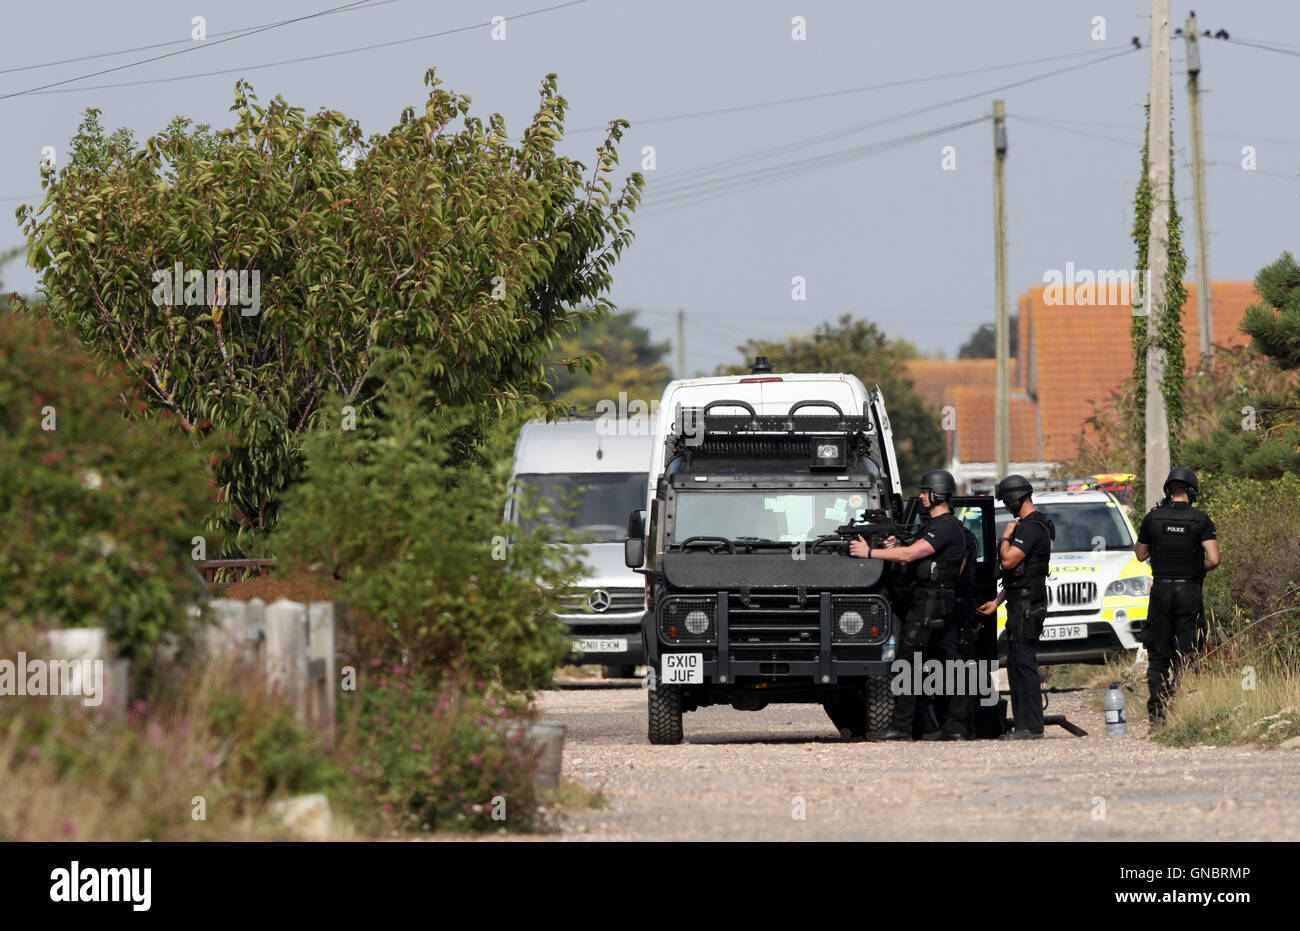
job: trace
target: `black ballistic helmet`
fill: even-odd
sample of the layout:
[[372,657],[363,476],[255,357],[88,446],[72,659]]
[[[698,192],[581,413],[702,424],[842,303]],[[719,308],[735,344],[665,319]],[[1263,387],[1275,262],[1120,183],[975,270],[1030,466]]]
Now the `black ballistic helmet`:
[[997,484],[995,491],[995,497],[1014,511],[1018,511],[1020,506],[1025,499],[1031,496],[1033,487],[1029,480],[1018,474],[1013,474],[1006,477]]
[[1197,478],[1193,471],[1185,467],[1174,467],[1170,472],[1164,484],[1163,490],[1166,496],[1171,496],[1170,485],[1174,483],[1180,483],[1186,486],[1189,500],[1194,502],[1199,494],[1199,488]]
[[936,502],[945,502],[956,493],[956,483],[951,473],[945,470],[930,470],[924,474],[918,485],[918,489],[931,491]]

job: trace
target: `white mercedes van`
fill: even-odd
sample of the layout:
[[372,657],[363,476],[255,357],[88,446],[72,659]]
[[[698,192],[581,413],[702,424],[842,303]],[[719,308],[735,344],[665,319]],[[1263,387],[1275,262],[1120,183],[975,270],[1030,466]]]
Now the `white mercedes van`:
[[645,506],[648,473],[655,436],[655,423],[648,418],[571,418],[555,422],[531,421],[522,428],[516,447],[511,487],[528,487],[544,498],[566,497],[576,505],[566,525],[584,535],[588,573],[581,586],[561,595],[562,613],[557,617],[573,632],[572,662],[600,664],[606,678],[632,677],[645,656],[641,630],[645,604],[645,579],[624,564],[624,544],[629,512]]

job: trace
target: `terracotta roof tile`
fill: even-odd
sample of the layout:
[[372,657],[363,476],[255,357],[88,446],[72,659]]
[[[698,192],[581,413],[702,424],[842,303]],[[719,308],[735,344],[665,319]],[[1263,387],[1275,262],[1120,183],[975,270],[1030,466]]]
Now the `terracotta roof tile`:
[[906,373],[913,381],[914,390],[924,399],[928,407],[938,410],[945,406],[944,395],[951,388],[962,386],[993,386],[995,377],[996,359],[938,359],[916,358],[905,362]]
[[[1021,355],[1026,362],[1024,388],[1038,403],[1045,458],[1061,462],[1074,457],[1095,405],[1104,406],[1132,371],[1133,361],[1129,329],[1133,319],[1130,304],[1099,306],[1047,305],[1043,299],[1044,288],[1039,285],[1020,297]],[[1240,346],[1249,340],[1237,329],[1246,306],[1259,300],[1250,282],[1212,282],[1215,344]],[[1194,365],[1198,358],[1198,326],[1194,284],[1188,286],[1189,296],[1182,310],[1187,365]]]
[[[958,386],[951,390],[946,400],[955,408],[956,429],[950,455],[964,462],[992,462],[995,458],[995,388],[988,386]],[[1037,410],[1033,401],[1024,395],[1013,391],[1009,405],[1010,431],[1010,459],[1017,462],[1038,461],[1042,459]]]

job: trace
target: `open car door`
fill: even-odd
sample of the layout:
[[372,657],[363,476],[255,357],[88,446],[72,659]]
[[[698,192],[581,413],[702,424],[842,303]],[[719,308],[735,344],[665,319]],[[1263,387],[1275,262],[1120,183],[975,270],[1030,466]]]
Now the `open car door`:
[[[954,514],[975,536],[977,543],[974,607],[996,598],[999,573],[997,553],[996,502],[992,496],[954,496],[949,502]],[[997,613],[990,616],[975,614],[979,627],[971,659],[985,661],[987,670],[996,670],[998,662],[997,641]],[[1000,701],[990,706],[976,703],[972,723],[974,734],[979,737],[997,737],[1002,733],[1005,711],[1004,704]]]

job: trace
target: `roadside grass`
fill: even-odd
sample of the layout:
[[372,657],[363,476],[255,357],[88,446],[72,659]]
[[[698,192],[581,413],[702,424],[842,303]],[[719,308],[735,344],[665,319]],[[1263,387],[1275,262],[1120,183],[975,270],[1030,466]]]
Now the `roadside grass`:
[[608,800],[600,788],[592,789],[579,782],[562,778],[556,787],[544,790],[539,795],[539,812],[545,833],[558,833],[562,828],[564,819],[566,815],[578,812],[603,809],[608,806]]
[[[80,697],[10,696],[0,699],[0,841],[225,841],[290,840],[304,836],[277,822],[272,813],[275,802],[319,792],[330,801],[329,831],[310,825],[312,836],[332,839],[405,838],[446,830],[523,833],[548,830],[532,781],[541,749],[521,739],[532,708],[505,699],[487,683],[448,683],[439,691],[406,682],[400,671],[366,666],[358,693],[347,692],[333,743],[314,728],[298,724],[287,700],[269,691],[260,668],[243,660],[172,666],[157,676],[148,700],[136,700],[124,714],[85,705]],[[562,786],[545,805],[559,811],[600,805],[601,796],[575,784]],[[509,800],[509,823],[500,826],[485,813],[498,795]],[[31,638],[0,635],[0,646],[23,646],[40,656]]]
[[267,692],[259,676],[232,664],[216,664],[205,670],[191,686],[172,696],[135,702],[125,716],[112,717],[99,708],[85,708],[79,699],[8,698],[0,709],[0,769],[7,785],[0,797],[0,840],[160,841],[289,839],[292,835],[266,813],[271,802],[297,794],[322,791],[330,797],[338,827],[348,794],[346,771],[316,734],[296,727],[287,704]]
[[1235,661],[1227,657],[1211,657],[1184,675],[1168,711],[1166,728],[1155,738],[1161,744],[1174,747],[1201,745],[1222,746],[1254,743],[1268,749],[1300,734],[1300,670],[1273,663],[1255,663],[1239,658]]

